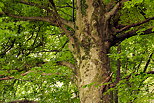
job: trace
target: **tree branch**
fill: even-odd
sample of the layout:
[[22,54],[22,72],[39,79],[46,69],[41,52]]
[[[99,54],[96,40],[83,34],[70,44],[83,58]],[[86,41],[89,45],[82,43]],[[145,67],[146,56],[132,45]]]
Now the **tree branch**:
[[70,21],[66,20],[62,18],[61,17],[61,22],[65,25],[69,26],[70,28],[75,29],[74,27],[74,23]]
[[70,37],[69,32],[64,25],[66,25],[72,28],[74,28],[73,22],[65,20],[66,19],[61,18],[59,14],[58,15],[58,10],[57,12],[56,6],[53,0],[49,0],[50,3],[53,8],[54,12],[54,15],[57,20],[58,18],[57,23],[59,26],[59,28],[60,26],[63,31],[64,29],[64,31],[68,37]]
[[[138,29],[136,30],[130,31],[124,34],[119,35],[114,38],[113,39],[111,43],[111,46],[114,46],[115,44],[120,42],[130,37],[137,35],[137,33],[135,33],[139,30]],[[153,27],[148,29],[144,31],[141,31],[143,32],[139,35],[144,35],[154,33],[154,31],[152,31]]]
[[154,17],[150,17],[152,18],[149,18],[141,22],[132,24],[130,25],[128,25],[117,31],[116,33],[120,33],[129,29],[132,27],[135,27],[141,25],[150,21],[150,20],[154,20]]
[[103,82],[102,85],[102,93],[106,92],[105,91],[105,87],[106,89],[107,85],[103,85],[106,83],[110,81],[113,74],[113,72],[111,73],[110,74]]
[[145,72],[148,74],[154,74],[154,71],[147,71],[149,72]]
[[[46,9],[45,10],[53,12],[53,10],[50,10],[49,8],[42,6],[41,6],[38,4],[32,2],[28,2],[24,0],[22,0],[19,2],[27,5],[29,5],[34,6],[42,9]],[[63,24],[68,26],[72,28],[73,30],[74,28],[74,23],[70,21],[66,20],[62,18],[60,18]],[[54,4],[53,0],[49,0],[50,4],[55,8],[55,4]],[[55,13],[53,13],[53,14],[54,14]]]
[[112,9],[108,12],[105,14],[106,20],[110,19],[115,13],[116,15],[116,13],[118,10],[120,6],[120,2],[119,2],[112,8],[114,9]]
[[[12,76],[6,76],[8,77],[0,78],[0,80],[5,80],[16,79]],[[28,71],[26,72],[21,74],[21,76],[24,76],[32,72],[35,72],[33,71]]]
[[53,0],[49,0],[49,1],[53,8],[54,7],[55,9],[55,4]]
[[[16,78],[12,76],[8,76],[6,77],[0,78],[0,80],[7,80],[14,79]],[[40,74],[44,76],[49,75],[59,75],[61,73],[42,73]],[[30,73],[32,72],[36,72],[34,71],[30,71],[32,70],[28,71],[19,75],[24,76],[25,76]],[[1,76],[3,76],[2,74]]]
[[7,76],[9,77],[0,78],[0,80],[7,80],[14,79],[14,77]]
[[[35,20],[39,21],[43,21],[48,22],[52,25],[60,27],[58,26],[60,26],[58,22],[57,23],[57,19],[53,16],[49,16],[39,17],[32,17],[20,16],[12,14],[5,12],[0,12],[0,15],[5,15],[15,18],[26,20],[35,21]],[[72,28],[73,29],[74,29],[74,25],[73,22],[69,21],[59,17],[61,22],[62,22],[62,24],[66,25]]]
[[41,50],[43,51],[33,52],[31,53],[35,53],[48,52],[60,52],[60,50]]
[[150,62],[152,57],[153,53],[151,53],[148,59],[148,61],[147,61],[143,71],[143,73],[145,73]]

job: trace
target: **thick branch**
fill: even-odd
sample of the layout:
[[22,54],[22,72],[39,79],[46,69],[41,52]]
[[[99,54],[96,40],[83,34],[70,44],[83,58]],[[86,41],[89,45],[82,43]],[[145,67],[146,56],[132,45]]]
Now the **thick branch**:
[[68,26],[73,29],[74,29],[74,23],[70,21],[66,20],[62,18],[61,19],[61,20],[63,24]]
[[[54,10],[50,10],[49,8],[42,6],[41,6],[38,4],[31,2],[27,2],[24,0],[22,0],[19,2],[24,4],[33,6],[43,9],[50,11],[54,12],[52,11]],[[72,28],[73,30],[74,28],[74,23],[70,21],[66,20],[62,18],[61,19],[62,23]],[[55,5],[53,1],[54,0],[49,0],[50,4],[52,4],[52,5],[55,9]],[[53,14],[54,14],[54,13],[53,12]]]
[[[113,41],[111,42],[111,46],[113,46],[117,43],[122,41],[130,37],[137,35],[137,33],[135,33],[139,30],[138,29],[136,30],[130,31],[124,34],[119,35],[115,37]],[[150,28],[144,31],[141,31],[143,32],[139,35],[144,35],[154,33],[154,31],[152,31],[152,28]]]
[[120,6],[120,2],[119,2],[112,8],[114,9],[112,9],[108,12],[105,14],[106,20],[110,19],[115,13],[116,15],[116,13],[118,10]]
[[[43,21],[51,23],[52,25],[59,26],[59,23],[57,22],[58,20],[54,18],[56,17],[45,16],[47,17],[30,17],[20,16],[12,14],[5,12],[0,12],[0,15],[5,15],[15,18],[26,20],[35,21],[35,20],[39,21]],[[72,28],[73,29],[74,29],[74,25],[73,22],[65,20],[65,19],[60,18],[60,20],[63,24],[68,26]]]
[[128,25],[117,31],[116,33],[119,33],[127,30],[131,28],[132,27],[140,26],[141,25],[150,21],[150,20],[154,20],[154,17],[150,17],[152,18],[149,18],[141,22],[132,24],[130,25]]

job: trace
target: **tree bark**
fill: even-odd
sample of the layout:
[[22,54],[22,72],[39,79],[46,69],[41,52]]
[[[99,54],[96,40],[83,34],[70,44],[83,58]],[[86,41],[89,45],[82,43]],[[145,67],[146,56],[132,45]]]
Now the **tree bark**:
[[82,33],[84,39],[80,38],[77,39],[79,39],[78,42],[80,41],[80,43],[76,43],[79,45],[75,51],[76,52],[74,56],[76,58],[77,62],[77,67],[76,74],[78,78],[77,79],[77,83],[79,91],[80,92],[79,95],[81,102],[82,103],[110,103],[110,99],[109,95],[103,95],[104,91],[105,93],[107,89],[107,87],[102,86],[104,85],[102,84],[106,82],[106,78],[108,78],[109,74],[109,63],[107,54],[108,52],[107,47],[106,49],[105,45],[100,45],[100,41],[102,40],[95,41],[86,36],[87,34]]
[[[70,40],[70,46],[69,46],[72,51],[77,62],[76,66],[77,70],[76,69],[77,84],[79,91],[79,95],[81,103],[110,103],[110,94],[105,94],[107,95],[102,94],[108,89],[108,86],[102,86],[104,85],[102,84],[107,82],[106,77],[107,79],[110,73],[109,62],[108,54],[110,45],[108,41],[106,40],[109,38],[110,34],[110,29],[109,29],[107,20],[105,19],[104,12],[102,6],[103,6],[101,2],[98,1],[100,0],[86,0],[82,2],[83,1],[77,1],[77,9],[75,33],[72,40]],[[84,7],[87,6],[86,8]]]

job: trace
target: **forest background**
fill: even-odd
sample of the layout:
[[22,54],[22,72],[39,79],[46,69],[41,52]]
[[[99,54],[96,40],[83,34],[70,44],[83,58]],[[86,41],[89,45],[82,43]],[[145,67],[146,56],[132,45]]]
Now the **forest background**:
[[154,99],[154,87],[153,89],[154,81],[154,61],[153,57],[154,47],[154,0],[121,0],[117,1],[113,0],[0,0],[0,102],[7,102],[26,99],[28,100],[37,101],[41,103],[85,103],[153,103]]

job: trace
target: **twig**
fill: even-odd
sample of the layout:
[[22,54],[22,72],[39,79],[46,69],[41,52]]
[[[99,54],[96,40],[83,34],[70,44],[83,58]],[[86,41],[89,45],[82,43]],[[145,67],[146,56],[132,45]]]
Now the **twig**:
[[148,61],[147,61],[143,71],[143,73],[145,73],[149,64],[153,54],[152,52],[149,57]]

